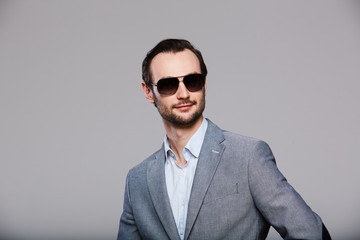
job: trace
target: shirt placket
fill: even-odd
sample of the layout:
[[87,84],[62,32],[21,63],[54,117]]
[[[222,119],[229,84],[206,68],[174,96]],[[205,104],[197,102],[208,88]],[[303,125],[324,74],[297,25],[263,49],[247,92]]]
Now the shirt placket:
[[183,167],[181,170],[180,168],[180,186],[181,186],[179,190],[180,203],[179,210],[180,208],[179,223],[179,233],[182,240],[184,238],[185,226],[185,216],[186,192],[186,191],[185,171]]
[[187,199],[187,192],[186,190],[188,186],[186,180],[186,173],[187,171],[190,158],[189,152],[185,149],[184,148],[183,154],[184,158],[187,162],[187,163],[184,167],[180,169],[180,173],[181,185],[179,196],[180,196],[180,207],[179,225],[179,229],[180,239],[184,239],[186,215]]

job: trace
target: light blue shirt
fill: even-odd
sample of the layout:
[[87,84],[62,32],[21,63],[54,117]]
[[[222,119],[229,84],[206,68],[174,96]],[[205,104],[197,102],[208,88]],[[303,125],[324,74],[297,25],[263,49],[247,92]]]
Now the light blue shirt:
[[182,153],[187,162],[185,166],[182,168],[176,164],[177,161],[174,153],[169,146],[168,138],[165,136],[164,142],[165,154],[166,158],[165,163],[165,173],[167,190],[173,214],[180,238],[183,240],[184,238],[189,200],[192,186],[198,159],[208,124],[207,120],[204,118],[201,125],[194,135],[190,139],[186,145]]

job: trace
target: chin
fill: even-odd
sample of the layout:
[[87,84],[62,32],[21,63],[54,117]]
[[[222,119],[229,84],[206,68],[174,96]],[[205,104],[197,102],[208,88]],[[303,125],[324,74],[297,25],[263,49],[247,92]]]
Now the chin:
[[177,115],[178,116],[173,115],[169,118],[167,120],[172,124],[175,126],[184,128],[189,127],[196,123],[200,118],[202,115],[202,113],[199,113],[195,112],[187,116],[186,117]]

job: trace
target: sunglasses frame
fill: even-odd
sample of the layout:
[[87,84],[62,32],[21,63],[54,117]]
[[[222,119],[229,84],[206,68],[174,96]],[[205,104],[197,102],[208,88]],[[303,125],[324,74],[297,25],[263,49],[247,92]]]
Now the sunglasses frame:
[[[204,87],[206,80],[206,75],[201,73],[193,73],[189,74],[180,76],[172,77],[168,77],[160,79],[157,82],[157,84],[151,83],[152,86],[158,86],[158,82],[161,81],[169,79],[175,79],[175,77],[178,81],[176,90],[172,93],[167,94],[161,93],[158,91],[160,95],[168,96],[172,95],[176,93],[179,87],[180,82],[184,82],[185,79],[185,78],[190,76],[197,75],[201,76],[203,80],[202,87],[197,90],[193,91],[190,90],[185,83],[184,84],[187,90],[191,92],[195,92],[200,91]],[[178,79],[180,78],[184,78],[182,80]]]

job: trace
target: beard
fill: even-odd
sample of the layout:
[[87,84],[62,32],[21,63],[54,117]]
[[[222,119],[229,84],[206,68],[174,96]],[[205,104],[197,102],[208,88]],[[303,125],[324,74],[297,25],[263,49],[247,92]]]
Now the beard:
[[[154,94],[154,104],[162,118],[177,127],[184,128],[190,126],[196,122],[202,115],[203,112],[205,108],[205,94],[203,90],[203,93],[199,101],[200,102],[194,101],[186,100],[179,103],[170,107],[165,106]],[[190,116],[182,116],[181,114],[177,114],[173,112],[172,113],[172,109],[178,105],[182,105],[184,104],[192,104],[193,106],[197,106],[197,107],[196,111],[191,114]]]

